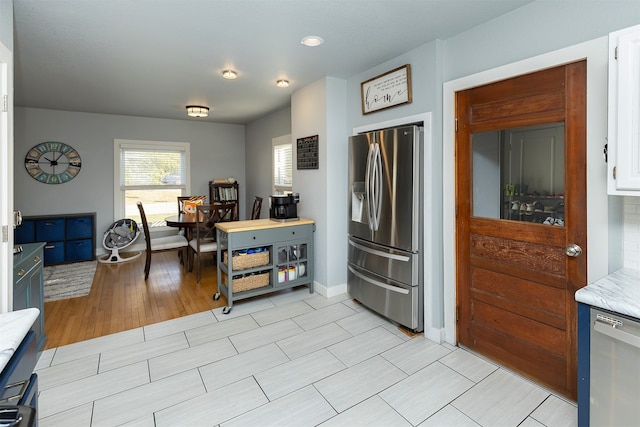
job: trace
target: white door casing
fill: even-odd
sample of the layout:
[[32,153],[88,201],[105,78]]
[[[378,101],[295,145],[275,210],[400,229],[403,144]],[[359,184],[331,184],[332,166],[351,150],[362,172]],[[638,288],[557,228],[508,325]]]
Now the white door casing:
[[13,54],[4,44],[0,43],[0,171],[0,304],[0,313],[5,313],[12,310],[13,270],[13,161]]

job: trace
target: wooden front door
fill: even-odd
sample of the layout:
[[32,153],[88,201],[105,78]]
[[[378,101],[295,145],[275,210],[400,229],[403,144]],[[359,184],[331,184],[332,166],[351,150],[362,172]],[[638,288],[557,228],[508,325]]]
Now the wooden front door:
[[575,400],[577,387],[576,312],[575,291],[586,284],[586,61],[581,61],[458,92],[456,96],[456,247],[458,340],[461,344]]

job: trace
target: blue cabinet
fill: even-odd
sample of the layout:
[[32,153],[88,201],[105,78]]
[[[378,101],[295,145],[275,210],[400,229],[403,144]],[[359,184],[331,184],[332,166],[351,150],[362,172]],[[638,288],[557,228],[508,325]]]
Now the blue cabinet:
[[33,331],[29,331],[5,367],[0,374],[0,402],[5,402],[5,404],[31,406],[37,410],[38,404],[38,387],[37,374],[33,372],[35,368],[37,360],[36,343],[36,336]]
[[35,220],[23,220],[22,224],[15,228],[14,235],[14,240],[16,244],[27,243],[31,243],[35,242]]
[[36,241],[44,242],[53,241],[59,241],[64,239],[65,234],[64,219],[60,218],[52,218],[50,219],[46,219],[36,220]]
[[44,264],[49,265],[82,261],[95,259],[96,234],[95,229],[95,213],[83,213],[81,214],[71,214],[25,217],[22,224],[15,229],[14,239],[16,244],[23,244],[37,242],[44,242]]
[[43,243],[32,243],[28,244],[24,244],[22,252],[14,255],[13,262],[13,311],[29,308],[36,308],[40,310],[40,314],[34,323],[32,329],[35,334],[36,347],[38,352],[43,350],[46,339],[44,325],[43,268]]

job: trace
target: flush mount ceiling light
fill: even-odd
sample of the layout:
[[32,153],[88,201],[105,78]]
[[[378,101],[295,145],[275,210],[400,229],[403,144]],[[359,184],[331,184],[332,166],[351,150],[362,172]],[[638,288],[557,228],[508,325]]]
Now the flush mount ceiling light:
[[322,37],[316,36],[306,36],[301,40],[301,44],[302,44],[309,47],[315,47],[320,45],[324,43],[324,41]]
[[225,70],[222,72],[222,76],[226,79],[235,79],[237,78],[237,74],[235,71],[231,70]]
[[195,106],[191,105],[186,107],[188,116],[197,118],[208,117],[209,108],[204,106]]
[[289,86],[289,82],[288,80],[280,79],[281,80],[277,80],[276,85],[281,88],[285,88]]

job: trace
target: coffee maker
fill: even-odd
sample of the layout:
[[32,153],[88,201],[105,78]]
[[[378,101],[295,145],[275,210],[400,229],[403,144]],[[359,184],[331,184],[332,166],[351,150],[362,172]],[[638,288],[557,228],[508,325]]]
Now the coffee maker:
[[299,220],[297,213],[297,204],[299,201],[299,193],[293,193],[288,195],[274,195],[270,196],[270,219],[276,221],[292,221]]

